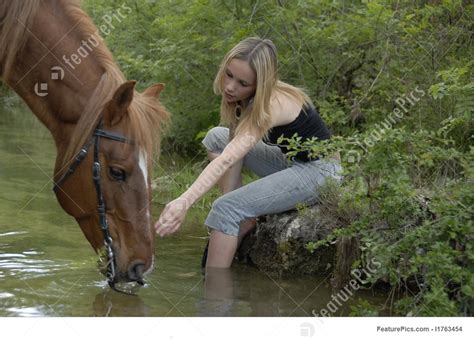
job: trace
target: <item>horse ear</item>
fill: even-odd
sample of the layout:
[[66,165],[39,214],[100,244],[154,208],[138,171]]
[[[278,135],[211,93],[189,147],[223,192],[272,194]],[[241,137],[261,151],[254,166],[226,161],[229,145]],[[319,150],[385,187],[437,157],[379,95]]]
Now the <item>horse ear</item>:
[[128,81],[118,87],[118,88],[115,92],[104,113],[104,120],[105,124],[109,126],[113,126],[121,121],[121,120],[126,113],[132,101],[134,93],[134,89],[136,81]]
[[146,96],[154,97],[158,99],[161,92],[164,88],[166,86],[162,83],[157,83],[159,84],[155,84],[147,88],[143,93]]

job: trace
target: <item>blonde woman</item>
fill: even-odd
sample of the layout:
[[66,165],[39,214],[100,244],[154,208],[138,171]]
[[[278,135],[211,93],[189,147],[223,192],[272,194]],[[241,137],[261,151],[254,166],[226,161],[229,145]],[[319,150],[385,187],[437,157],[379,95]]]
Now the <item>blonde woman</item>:
[[[291,163],[286,157],[287,149],[284,144],[277,145],[278,138],[282,135],[290,138],[296,133],[304,139],[315,137],[322,140],[330,138],[330,132],[303,90],[278,80],[277,50],[271,40],[252,37],[242,41],[229,51],[223,61],[214,82],[214,92],[222,96],[221,107],[221,121],[231,126],[236,126],[234,136],[229,139],[229,128],[215,127],[209,131],[203,141],[211,161],[191,186],[178,198],[167,204],[155,225],[157,233],[161,236],[169,235],[177,231],[185,218],[188,209],[217,183],[224,194],[215,201],[205,223],[211,230],[206,267],[230,268],[241,238],[255,226],[255,218],[260,215],[276,213],[292,209],[299,203],[311,204],[318,201],[318,188],[330,177],[340,180],[341,167],[338,153],[330,159],[309,159],[307,153],[299,152]],[[242,187],[241,173],[243,165],[261,178]]]

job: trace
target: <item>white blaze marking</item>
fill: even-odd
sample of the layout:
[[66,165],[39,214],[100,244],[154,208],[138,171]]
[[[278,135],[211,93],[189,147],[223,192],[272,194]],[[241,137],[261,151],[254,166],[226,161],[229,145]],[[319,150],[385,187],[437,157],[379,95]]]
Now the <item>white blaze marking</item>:
[[[146,152],[140,149],[139,154],[139,167],[141,170],[144,178],[145,184],[145,190],[147,194],[147,198],[148,196],[148,185],[147,156]],[[149,268],[145,273],[144,271],[144,276],[148,275],[152,270],[153,270],[155,261],[155,257],[156,256],[152,255],[152,262]],[[150,206],[147,206],[146,216],[147,220],[147,223],[150,223],[151,216],[150,213]]]
[[[147,155],[145,151],[141,150],[139,152],[139,166],[142,172],[145,183],[145,189],[148,196],[148,182],[147,159]],[[149,206],[147,209],[147,218],[149,219],[150,217]]]
[[145,187],[148,187],[148,182],[147,163],[147,157],[146,153],[142,150],[140,150],[139,153],[139,166],[143,174],[143,175],[145,182]]

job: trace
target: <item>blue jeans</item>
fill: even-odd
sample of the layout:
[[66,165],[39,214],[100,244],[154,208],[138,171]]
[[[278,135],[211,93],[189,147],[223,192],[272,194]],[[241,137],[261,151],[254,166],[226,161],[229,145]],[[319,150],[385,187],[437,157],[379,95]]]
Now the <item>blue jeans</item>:
[[[243,165],[261,178],[223,195],[215,200],[205,222],[207,226],[228,235],[235,236],[239,235],[239,227],[242,220],[266,214],[274,214],[293,209],[298,204],[316,204],[319,200],[319,189],[330,177],[340,183],[342,168],[339,162],[331,159],[317,160],[309,162],[302,162],[296,161],[289,163],[285,155],[278,146],[271,146],[259,141],[244,158]],[[207,134],[202,142],[208,151],[221,154],[228,142],[229,131],[226,127],[214,127]]]

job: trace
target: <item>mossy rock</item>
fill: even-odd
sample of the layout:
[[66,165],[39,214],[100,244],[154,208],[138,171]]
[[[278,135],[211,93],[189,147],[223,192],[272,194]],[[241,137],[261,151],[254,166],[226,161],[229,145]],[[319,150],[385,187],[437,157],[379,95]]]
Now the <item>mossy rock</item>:
[[291,211],[279,214],[263,216],[258,218],[255,230],[244,239],[238,251],[238,257],[240,261],[251,264],[268,273],[275,273],[279,275],[322,275],[332,271],[334,264],[336,249],[335,245],[324,246],[317,249],[312,253],[305,247],[308,242],[316,242],[326,237],[331,231],[331,226],[323,222],[319,212],[319,205],[306,208],[304,211]]

